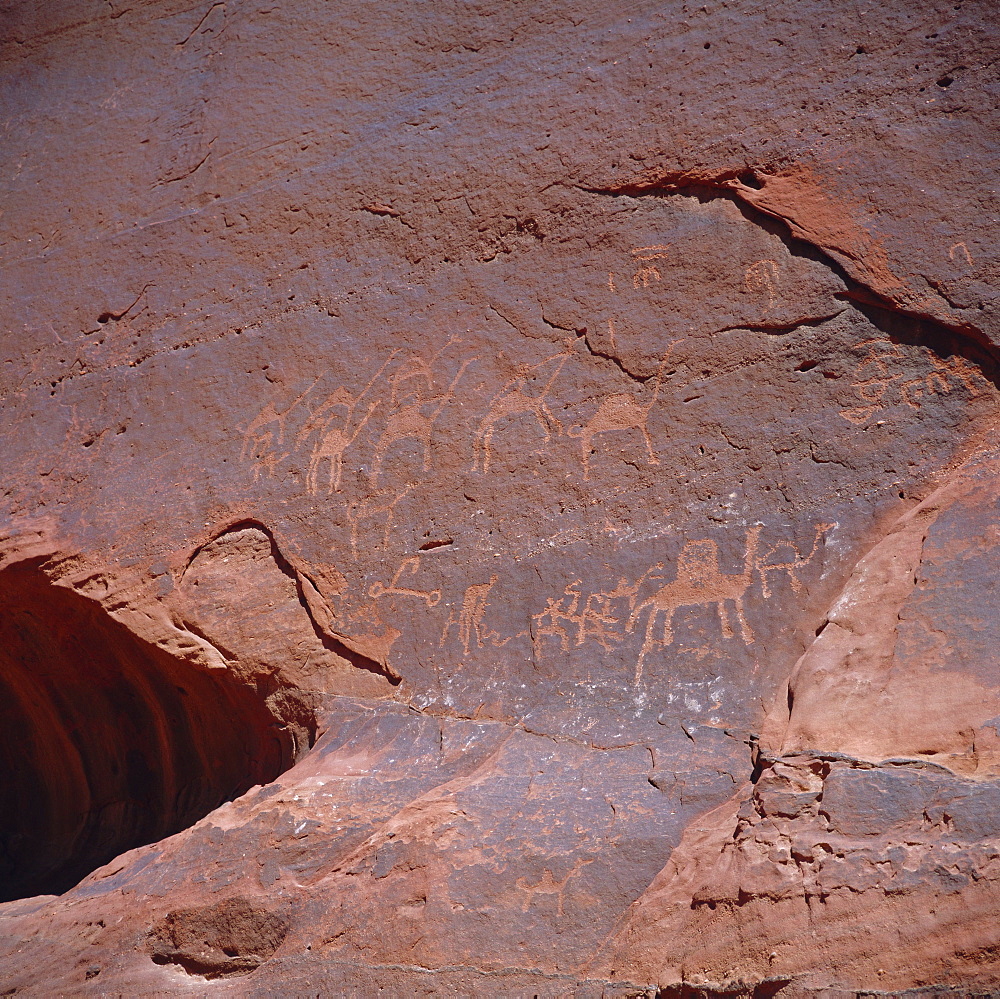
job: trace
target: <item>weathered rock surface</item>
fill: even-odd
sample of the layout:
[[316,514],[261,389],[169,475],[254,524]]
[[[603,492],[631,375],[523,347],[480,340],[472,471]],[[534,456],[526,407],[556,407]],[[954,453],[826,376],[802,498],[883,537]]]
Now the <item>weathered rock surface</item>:
[[989,3],[771,4],[387,4],[57,0],[0,5],[4,124],[2,434],[0,825],[0,985],[7,995],[336,994],[807,996],[990,994],[1000,988],[1000,681],[997,671],[998,352],[996,17]]

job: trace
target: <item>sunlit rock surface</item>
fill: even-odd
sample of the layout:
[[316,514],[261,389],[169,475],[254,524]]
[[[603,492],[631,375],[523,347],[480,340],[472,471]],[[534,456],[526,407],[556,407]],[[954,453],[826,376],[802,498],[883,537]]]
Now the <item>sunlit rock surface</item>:
[[1000,986],[1000,677],[997,670],[999,446],[995,64],[1000,40],[991,3],[639,3],[407,4],[26,0],[0,6],[3,117],[0,564],[0,803],[0,986],[12,995],[269,995],[810,996],[988,994]]

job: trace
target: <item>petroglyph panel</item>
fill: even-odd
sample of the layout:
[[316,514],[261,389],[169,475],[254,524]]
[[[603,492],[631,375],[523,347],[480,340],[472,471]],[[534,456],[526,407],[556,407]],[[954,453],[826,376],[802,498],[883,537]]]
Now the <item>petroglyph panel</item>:
[[[735,701],[724,683],[698,702],[717,717],[748,718],[751,690],[766,698],[775,664],[794,662],[851,550],[845,539],[878,523],[956,443],[951,428],[991,410],[996,394],[974,358],[925,345],[918,325],[902,331],[845,300],[843,281],[824,263],[790,251],[778,237],[749,224],[728,202],[679,198],[666,203],[624,198],[580,203],[579,215],[567,218],[557,257],[540,244],[516,272],[501,258],[481,273],[488,308],[442,312],[417,303],[447,297],[446,286],[421,293],[399,290],[383,301],[386,339],[371,338],[356,364],[337,361],[262,403],[262,415],[247,428],[242,454],[249,475],[299,490],[329,542],[328,558],[349,568],[340,611],[360,621],[373,614],[371,634],[399,633],[390,648],[407,690],[419,703],[517,718],[544,689],[557,698],[559,721],[583,733],[597,707],[652,720],[651,704],[669,702],[684,685],[711,684],[726,669],[740,672],[743,693]],[[446,546],[422,551],[425,538],[452,538]],[[336,320],[346,330],[355,322],[345,306]],[[525,673],[523,687],[508,684],[509,670]],[[697,293],[700,311],[684,311]]]

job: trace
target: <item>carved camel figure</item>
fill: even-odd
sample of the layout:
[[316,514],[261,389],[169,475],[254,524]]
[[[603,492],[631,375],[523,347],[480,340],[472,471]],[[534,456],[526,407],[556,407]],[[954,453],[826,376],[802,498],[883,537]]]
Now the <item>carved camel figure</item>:
[[518,377],[505,384],[493,399],[486,415],[480,423],[475,440],[476,453],[473,470],[478,467],[481,455],[483,473],[488,472],[492,455],[491,442],[498,423],[508,418],[524,414],[533,414],[541,428],[547,443],[551,437],[549,426],[558,433],[562,433],[562,424],[549,410],[545,398],[566,360],[566,355],[562,355],[541,392],[533,396],[525,391],[531,372],[552,361],[552,357],[524,370]]
[[[442,396],[426,401],[419,397],[412,403],[397,409],[389,415],[382,433],[376,445],[371,475],[371,485],[377,486],[385,454],[391,446],[407,439],[416,439],[422,446],[422,466],[425,471],[430,460],[433,425],[452,398],[458,382],[474,358],[463,362],[448,388]],[[437,403],[434,409],[426,414],[425,407],[431,403]]]
[[[757,567],[761,580],[763,597],[770,598],[769,574],[783,571],[787,573],[793,591],[797,594],[802,590],[802,584],[797,576],[797,571],[809,564],[815,555],[822,537],[837,524],[816,524],[812,548],[805,557],[792,542],[782,541],[768,547],[757,562]],[[784,561],[777,561],[778,558],[784,558]]]
[[676,578],[634,608],[630,615],[626,630],[633,631],[643,611],[649,610],[644,640],[637,664],[636,680],[640,680],[645,657],[653,647],[656,622],[660,614],[664,615],[662,644],[666,646],[673,642],[672,622],[675,612],[682,607],[714,605],[719,613],[723,635],[728,638],[734,636],[726,603],[733,602],[744,643],[752,644],[754,636],[746,620],[743,607],[743,597],[753,580],[760,526],[748,528],[743,572],[733,575],[722,573],[719,566],[718,546],[714,540],[706,539],[688,542],[678,558]]
[[589,479],[590,461],[593,438],[599,434],[637,429],[642,433],[651,465],[658,465],[659,461],[654,451],[648,428],[648,417],[658,399],[664,369],[672,349],[678,344],[672,344],[663,358],[655,377],[653,395],[645,407],[630,393],[615,393],[604,398],[597,409],[584,426],[571,428],[567,436],[580,438],[585,481]]

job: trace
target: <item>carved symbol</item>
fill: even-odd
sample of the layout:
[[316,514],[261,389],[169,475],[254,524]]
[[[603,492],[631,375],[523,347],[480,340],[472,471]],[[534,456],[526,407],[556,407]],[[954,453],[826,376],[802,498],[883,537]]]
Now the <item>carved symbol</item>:
[[733,638],[726,602],[733,601],[744,644],[753,644],[754,636],[745,618],[742,599],[752,582],[760,527],[755,526],[748,529],[743,572],[734,576],[720,572],[717,543],[708,539],[687,542],[678,558],[676,578],[634,608],[628,620],[628,631],[632,632],[644,610],[649,610],[643,645],[637,662],[636,683],[641,679],[644,660],[656,643],[654,635],[656,622],[661,612],[664,616],[661,646],[667,646],[673,643],[672,621],[675,612],[682,607],[713,605],[718,613],[724,638]]
[[[895,382],[903,379],[901,374],[891,374],[887,361],[900,359],[905,356],[900,347],[882,340],[874,339],[857,344],[857,348],[868,347],[868,353],[861,361],[856,372],[859,380],[851,384],[865,405],[839,411],[842,417],[857,425],[862,425],[876,413],[886,409],[885,398],[887,391]],[[874,377],[862,377],[866,373]],[[886,352],[880,354],[879,348]]]
[[960,250],[962,255],[965,257],[967,267],[973,267],[973,260],[965,242],[958,242],[949,247],[949,260],[955,262],[956,251]]
[[[763,595],[766,600],[772,596],[769,584],[769,574],[785,571],[793,590],[797,594],[801,591],[802,585],[797,575],[799,571],[811,562],[817,552],[821,538],[829,531],[835,528],[837,524],[816,524],[812,548],[805,557],[792,542],[780,541],[768,547],[759,558],[756,564],[761,580]],[[776,561],[781,557],[785,561]]]
[[885,410],[890,405],[889,390],[898,383],[899,400],[914,410],[920,409],[923,397],[937,394],[949,394],[960,382],[973,397],[980,395],[982,390],[977,380],[985,384],[985,380],[976,368],[959,355],[942,359],[931,353],[928,358],[933,370],[921,376],[904,381],[904,373],[891,374],[890,363],[905,359],[905,352],[897,345],[876,339],[858,343],[857,348],[868,347],[868,353],[862,358],[856,373],[859,379],[851,384],[864,405],[839,411],[840,415],[851,423],[863,426],[875,413]]
[[778,263],[770,259],[762,259],[749,266],[745,271],[744,282],[744,289],[751,294],[766,295],[768,302],[768,310],[774,307],[779,273]]
[[467,656],[470,652],[470,648],[474,638],[477,648],[484,647],[484,635],[482,625],[489,594],[499,578],[493,573],[488,583],[470,585],[465,591],[458,619],[450,614],[445,626],[439,644],[443,646],[451,627],[458,627],[459,639]]
[[912,409],[919,409],[921,404],[920,399],[926,395],[939,394],[946,394],[951,390],[947,380],[939,371],[931,371],[926,375],[904,382],[901,386],[900,391],[903,401]]
[[[979,368],[969,362],[963,357],[956,355],[945,360],[932,356],[931,360],[937,371],[944,374],[946,384],[950,385],[947,381],[948,375],[962,382],[973,397],[980,395],[982,390],[976,383],[977,378],[982,385],[989,384]],[[935,377],[936,373],[932,372],[927,378]]]
[[671,345],[664,357],[656,374],[652,396],[647,406],[641,405],[631,393],[616,393],[605,397],[596,411],[584,426],[570,428],[567,436],[580,438],[585,481],[589,479],[590,463],[593,438],[600,434],[638,429],[642,433],[651,466],[660,464],[654,451],[648,429],[648,416],[657,401],[664,369],[671,352],[683,340]]
[[[387,419],[386,424],[376,445],[371,475],[372,486],[377,486],[383,460],[390,447],[406,439],[414,439],[422,445],[422,466],[425,471],[430,459],[432,434],[435,421],[453,397],[455,388],[467,368],[476,358],[464,361],[444,394],[427,400],[423,399],[423,392],[418,389],[414,395],[405,398],[414,398],[413,402],[397,406]],[[414,373],[406,378],[422,377],[423,372],[416,368]],[[429,413],[424,411],[427,405],[435,405]]]
[[617,354],[616,332],[613,318],[608,318],[608,333],[609,341],[612,353]]
[[593,862],[592,860],[579,860],[561,881],[556,881],[552,871],[546,867],[539,881],[532,885],[523,878],[518,878],[515,886],[526,894],[522,904],[522,912],[526,912],[534,901],[536,895],[557,895],[557,915],[563,916],[564,894],[567,884],[585,866]]
[[385,596],[405,596],[424,600],[428,607],[435,607],[441,599],[441,590],[424,591],[398,585],[401,578],[406,573],[412,576],[418,574],[420,563],[419,558],[409,558],[404,560],[393,576],[389,586],[385,586],[381,581],[375,581],[370,586],[368,592],[373,599],[379,599]]
[[[506,419],[522,415],[532,415],[541,428],[546,442],[551,439],[550,426],[558,433],[562,433],[562,424],[553,415],[544,400],[567,358],[567,354],[556,354],[534,365],[523,368],[518,376],[505,384],[491,401],[486,415],[479,424],[475,440],[475,451],[473,471],[477,470],[481,459],[483,473],[488,472],[492,457],[492,439],[498,424]],[[548,380],[537,395],[530,395],[525,391],[529,382],[534,380],[532,374],[554,360],[558,360]]]
[[646,266],[639,266],[633,276],[632,280],[634,289],[639,289],[640,280],[643,288],[649,287],[651,279],[657,282],[662,280],[658,267],[648,262],[653,260],[666,259],[668,255],[666,251],[670,248],[670,244],[633,248],[631,252],[637,263],[644,263]]
[[949,379],[949,375],[961,382],[973,397],[980,395],[980,389],[975,383],[974,378],[983,376],[977,369],[960,356],[953,356],[945,360],[931,354],[930,359],[934,369],[924,376],[906,381],[901,387],[902,400],[913,409],[920,409],[920,398],[925,395],[950,393],[953,387]]

